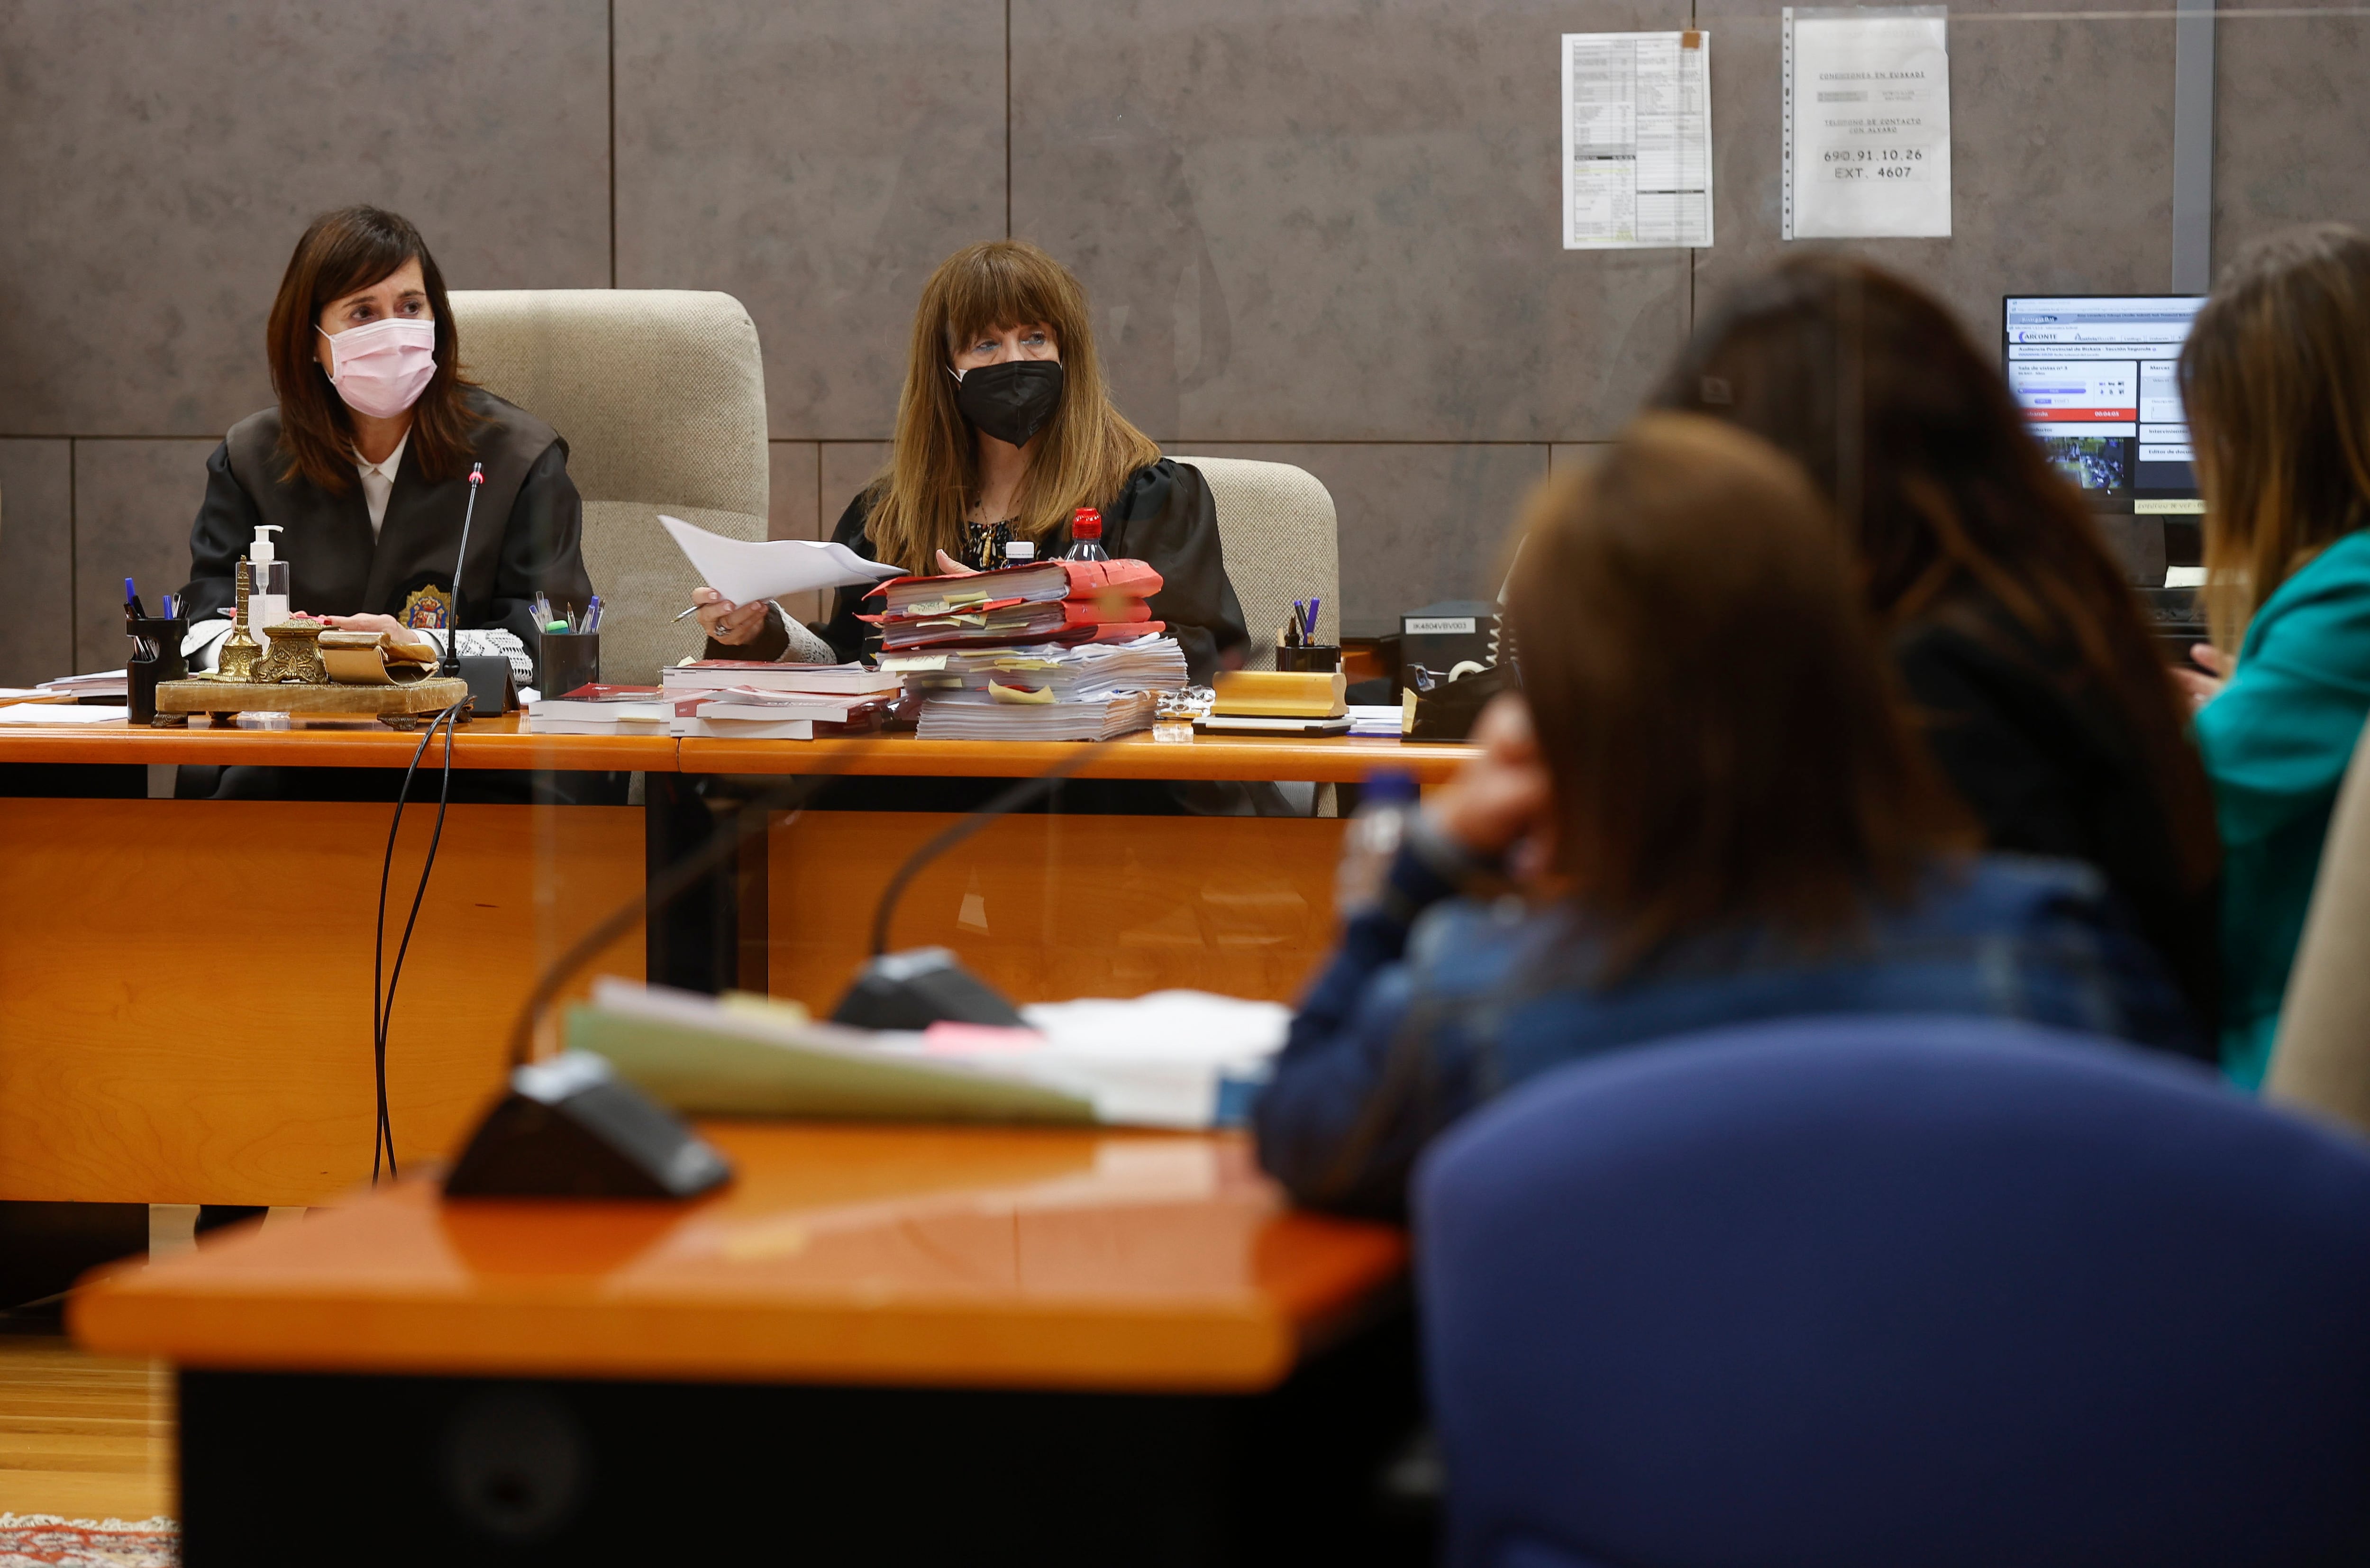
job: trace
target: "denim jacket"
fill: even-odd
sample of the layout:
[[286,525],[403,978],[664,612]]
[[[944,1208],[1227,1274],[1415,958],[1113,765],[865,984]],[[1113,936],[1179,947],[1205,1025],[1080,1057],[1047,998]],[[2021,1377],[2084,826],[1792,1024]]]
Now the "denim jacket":
[[1809,956],[1764,929],[1736,928],[1681,940],[1611,986],[1596,984],[1605,945],[1573,909],[1463,899],[1412,846],[1400,851],[1381,902],[1349,919],[1335,956],[1307,995],[1253,1116],[1261,1164],[1302,1203],[1392,1217],[1403,1215],[1408,1174],[1426,1142],[1471,1107],[1530,1075],[1624,1046],[1753,1020],[1817,1014],[1876,1013],[1988,1015],[2115,1036],[2210,1062],[2215,1052],[2152,949],[2135,935],[2094,870],[2078,862],[1993,854],[1932,871],[1910,906],[1868,905],[1862,931]]

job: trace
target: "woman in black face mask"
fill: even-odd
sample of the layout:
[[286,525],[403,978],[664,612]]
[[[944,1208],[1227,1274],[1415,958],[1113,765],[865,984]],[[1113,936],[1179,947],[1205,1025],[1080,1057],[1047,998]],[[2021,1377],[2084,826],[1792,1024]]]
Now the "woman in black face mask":
[[[891,464],[849,503],[833,536],[860,554],[918,573],[957,573],[1004,566],[1009,543],[1029,540],[1040,560],[1066,552],[1073,512],[1089,506],[1103,513],[1106,553],[1147,561],[1165,580],[1149,608],[1180,643],[1194,679],[1206,683],[1247,638],[1242,613],[1224,571],[1213,502],[1199,473],[1168,460],[1110,403],[1093,345],[1087,298],[1075,276],[1030,243],[1001,240],[969,247],[943,261],[926,283],[916,313]],[[812,629],[792,626],[772,604],[732,605],[705,588],[697,595],[712,658],[823,658],[813,633],[842,661],[865,651],[868,625],[856,618],[862,590],[841,590],[832,619]]]

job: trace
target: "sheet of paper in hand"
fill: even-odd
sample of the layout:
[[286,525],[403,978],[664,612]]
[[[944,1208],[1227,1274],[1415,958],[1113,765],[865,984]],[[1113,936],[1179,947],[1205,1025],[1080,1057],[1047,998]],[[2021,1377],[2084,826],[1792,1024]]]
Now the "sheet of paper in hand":
[[869,561],[839,543],[799,540],[750,541],[734,539],[705,530],[663,513],[658,519],[698,572],[703,582],[734,604],[745,605],[800,592],[876,582],[903,575],[900,568]]

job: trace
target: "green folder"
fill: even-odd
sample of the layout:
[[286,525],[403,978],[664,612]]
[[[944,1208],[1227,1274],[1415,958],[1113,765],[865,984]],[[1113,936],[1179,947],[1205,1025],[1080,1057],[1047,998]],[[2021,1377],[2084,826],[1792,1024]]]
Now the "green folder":
[[567,1044],[606,1057],[621,1075],[677,1111],[693,1114],[930,1122],[1091,1124],[1097,1119],[1088,1101],[1010,1077],[952,1063],[903,1059],[863,1047],[859,1032],[824,1025],[797,1029],[711,1004],[670,998],[649,1006],[578,1005],[567,1014]]

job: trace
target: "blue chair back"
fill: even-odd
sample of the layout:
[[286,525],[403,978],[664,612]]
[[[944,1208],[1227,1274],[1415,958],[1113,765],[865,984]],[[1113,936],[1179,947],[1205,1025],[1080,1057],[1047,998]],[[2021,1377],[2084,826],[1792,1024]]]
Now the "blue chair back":
[[2202,1071],[2088,1037],[1984,1020],[1919,1017],[1801,1020],[1706,1034],[1575,1066],[1530,1083],[1453,1129],[1420,1166],[1414,1192],[1427,1371],[1448,1475],[1448,1561],[1458,1568],[2046,1568],[2360,1562],[2370,1541],[2370,1146],[2247,1101]]

